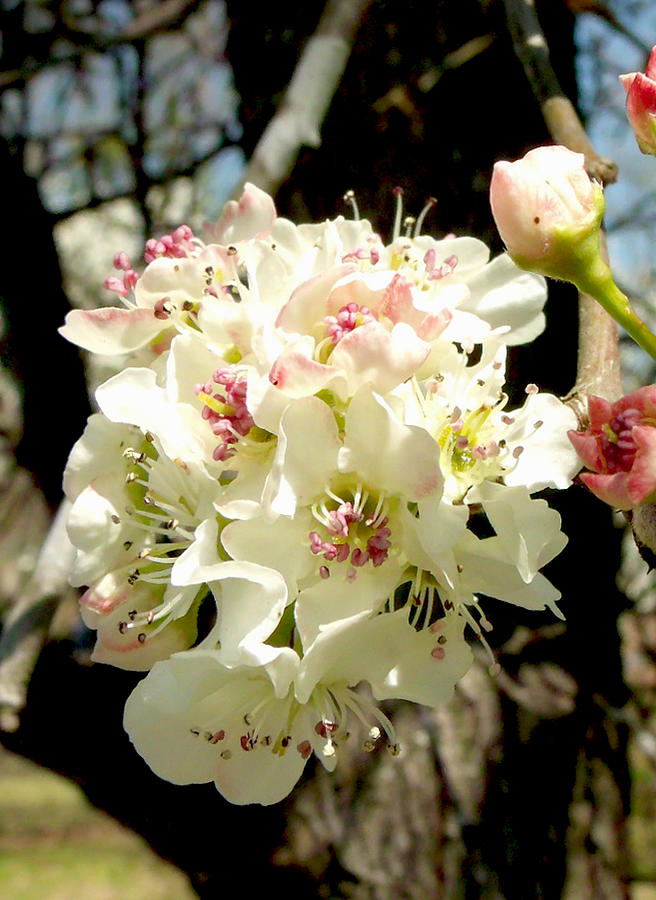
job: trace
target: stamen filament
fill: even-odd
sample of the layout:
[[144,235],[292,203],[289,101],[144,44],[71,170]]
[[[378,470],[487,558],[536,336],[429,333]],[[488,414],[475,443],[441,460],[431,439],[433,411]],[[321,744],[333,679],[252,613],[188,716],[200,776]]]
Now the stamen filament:
[[415,224],[413,234],[413,238],[420,236],[424,221],[429,212],[437,203],[437,199],[434,197],[430,197],[426,202],[426,203],[419,215]]
[[401,232],[402,213],[403,207],[403,189],[400,187],[395,187],[393,192],[394,192],[396,199],[396,208],[392,236],[392,242],[396,241],[400,236]]

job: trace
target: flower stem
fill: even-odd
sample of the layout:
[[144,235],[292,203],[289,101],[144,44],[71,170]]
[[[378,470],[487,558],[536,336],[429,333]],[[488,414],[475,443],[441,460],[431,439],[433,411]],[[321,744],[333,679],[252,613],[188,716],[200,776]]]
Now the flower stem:
[[627,297],[617,286],[613,280],[611,272],[607,265],[599,258],[599,264],[594,266],[575,282],[578,288],[592,297],[604,308],[615,321],[623,327],[633,340],[649,354],[656,361],[656,336],[636,314],[633,310]]

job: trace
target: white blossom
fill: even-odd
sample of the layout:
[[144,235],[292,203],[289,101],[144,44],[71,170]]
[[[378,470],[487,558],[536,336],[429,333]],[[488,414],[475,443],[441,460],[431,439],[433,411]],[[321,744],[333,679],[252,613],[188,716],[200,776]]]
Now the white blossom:
[[400,751],[392,723],[366,694],[353,689],[361,680],[370,683],[375,700],[401,698],[432,705],[446,701],[471,662],[471,653],[462,636],[463,623],[455,614],[419,631],[409,624],[403,611],[371,618],[364,613],[325,627],[302,660],[293,649],[252,645],[245,651],[243,664],[226,668],[219,652],[195,649],[158,663],[132,693],[125,710],[125,726],[137,749],[156,773],[177,785],[214,781],[219,791],[233,803],[274,803],[284,798],[297,782],[312,751],[329,771],[335,768],[339,749],[353,727],[366,727],[365,748],[370,750],[384,734],[394,755]]
[[505,387],[506,348],[533,339],[543,328],[544,280],[519,270],[506,255],[490,261],[488,248],[475,238],[422,236],[423,212],[412,234],[401,234],[399,205],[393,239],[386,245],[366,221],[337,219],[299,226],[277,216],[271,198],[251,185],[200,238],[186,226],[147,242],[141,275],[122,252],[106,285],[119,296],[122,307],[69,313],[62,334],[94,354],[123,354],[123,368],[95,391],[99,410],[71,452],[64,487],[72,504],[68,528],[77,555],[71,581],[87,588],[82,600],[83,619],[98,632],[94,660],[149,672],[128,701],[124,722],[138,750],[159,775],[180,784],[210,781],[233,803],[275,803],[292,790],[312,752],[331,770],[353,724],[365,725],[364,744],[369,750],[383,734],[394,754],[399,750],[393,726],[377,703],[393,697],[432,706],[446,701],[471,662],[465,627],[479,637],[492,626],[482,609],[485,596],[558,615],[559,592],[540,571],[566,544],[558,514],[536,492],[568,486],[579,465],[566,435],[575,417],[558,399],[528,384],[525,402],[511,409]]

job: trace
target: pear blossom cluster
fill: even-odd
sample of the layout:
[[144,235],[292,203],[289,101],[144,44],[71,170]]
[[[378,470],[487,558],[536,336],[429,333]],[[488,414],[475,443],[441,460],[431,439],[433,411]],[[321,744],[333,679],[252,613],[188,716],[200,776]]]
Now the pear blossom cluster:
[[64,488],[72,506],[67,530],[77,551],[72,583],[86,589],[81,600],[83,620],[97,632],[94,660],[147,673],[127,702],[124,724],[136,748],[158,775],[177,784],[212,782],[234,804],[279,802],[293,789],[312,753],[331,771],[349,734],[369,751],[383,742],[394,755],[403,750],[380,702],[397,698],[431,706],[446,702],[472,662],[471,637],[489,648],[483,634],[493,627],[482,608],[498,601],[528,609],[558,611],[559,592],[540,571],[566,544],[559,516],[538,493],[546,488],[567,488],[580,465],[566,432],[576,427],[576,416],[559,399],[528,384],[522,403],[511,405],[504,385],[508,347],[533,340],[544,328],[545,283],[543,277],[520,270],[506,253],[491,261],[486,245],[471,237],[432,238],[398,216],[392,240],[386,245],[366,220],[342,218],[298,226],[277,215],[271,197],[247,184],[239,202],[229,202],[219,220],[200,237],[184,226],[146,245],[142,271],[122,252],[106,285],[117,297],[117,306],[69,313],[60,333],[91,353],[122,357],[123,368],[96,391],[97,410],[70,454]]

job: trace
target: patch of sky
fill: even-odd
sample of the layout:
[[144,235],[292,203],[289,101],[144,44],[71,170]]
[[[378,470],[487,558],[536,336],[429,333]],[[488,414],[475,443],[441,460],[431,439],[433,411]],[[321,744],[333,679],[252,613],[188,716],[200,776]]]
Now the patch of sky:
[[130,23],[134,16],[134,6],[124,0],[102,0],[97,5],[97,14],[105,25],[116,31],[119,31]]
[[194,205],[198,216],[204,221],[215,221],[221,212],[223,207],[237,186],[243,174],[246,164],[243,152],[240,147],[232,146],[224,149],[199,167],[194,177]]
[[655,294],[653,259],[653,247],[656,240],[656,160],[640,153],[625,114],[625,92],[619,80],[619,74],[634,71],[644,71],[646,61],[645,54],[656,42],[656,4],[651,0],[608,3],[620,24],[631,30],[631,35],[626,35],[598,16],[583,14],[577,18],[576,37],[578,47],[577,66],[580,105],[586,117],[586,127],[597,152],[616,160],[620,174],[619,181],[606,190],[606,219],[611,260],[620,279],[629,287]]
[[144,118],[148,141],[144,166],[149,175],[158,177],[174,168],[183,169],[202,159],[220,146],[225,136],[231,141],[239,138],[241,131],[236,115],[237,96],[233,86],[231,70],[225,61],[203,59],[189,52],[188,45],[181,35],[167,35],[152,42],[146,70],[149,89],[146,97]]
[[88,204],[91,198],[88,174],[84,160],[81,155],[67,153],[64,164],[51,164],[45,172],[39,181],[39,190],[44,203],[52,212],[62,212],[72,208],[80,208]]
[[27,89],[27,136],[31,138],[53,137],[58,134],[100,131],[106,131],[119,127],[122,113],[117,86],[118,79],[116,61],[108,55],[88,53],[83,56],[83,78],[72,63],[62,63],[45,69],[30,80]]
[[[614,160],[619,168],[618,182],[607,187],[605,224],[612,267],[617,283],[631,298],[638,313],[654,328],[656,324],[656,267],[653,249],[656,242],[656,159],[639,151],[625,112],[626,93],[619,79],[620,74],[636,71],[644,72],[648,53],[656,41],[656,4],[651,0],[611,0],[607,5],[619,24],[619,28],[596,16],[588,14],[578,15],[575,35],[578,47],[577,68],[580,106],[586,118],[586,129],[597,152]],[[623,362],[626,389],[631,389],[653,378],[652,362],[630,341],[623,342]]]

